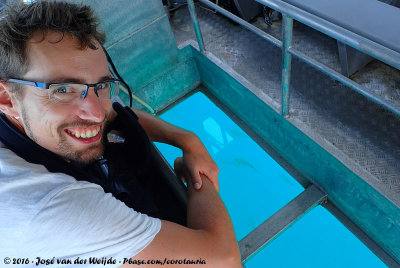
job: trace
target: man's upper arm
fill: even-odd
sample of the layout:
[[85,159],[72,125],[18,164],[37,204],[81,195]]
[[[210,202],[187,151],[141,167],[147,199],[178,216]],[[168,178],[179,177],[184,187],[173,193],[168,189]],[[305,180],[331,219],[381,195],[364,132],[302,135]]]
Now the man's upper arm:
[[[149,245],[137,255],[132,257],[132,261],[137,260],[157,260],[161,259],[172,260],[179,260],[172,266],[181,267],[179,261],[186,260],[195,261],[201,259],[205,261],[208,267],[241,267],[239,249],[230,217],[221,199],[211,183],[206,177],[202,176],[203,186],[200,190],[195,190],[189,177],[188,184],[188,228],[169,222],[163,221],[160,231]],[[196,267],[205,267],[202,263]]]
[[[215,241],[215,237],[206,231],[190,229],[177,224],[165,221],[162,221],[161,229],[159,232],[150,244],[138,254],[131,258],[132,262],[137,261],[159,260],[164,261],[172,261],[168,264],[176,264],[177,267],[183,267],[182,265],[174,261],[185,260],[189,262],[193,261],[199,265],[199,267],[236,267],[238,261],[233,257],[237,253],[222,249],[226,249],[232,248],[230,245],[224,246],[225,241]],[[198,267],[192,263],[189,267]],[[126,265],[121,267],[130,267],[129,265],[125,264]]]

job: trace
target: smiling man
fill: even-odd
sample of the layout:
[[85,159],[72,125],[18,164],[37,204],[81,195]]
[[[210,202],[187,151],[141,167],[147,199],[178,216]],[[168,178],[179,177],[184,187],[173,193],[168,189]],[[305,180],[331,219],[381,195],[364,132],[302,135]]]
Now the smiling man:
[[[96,258],[114,259],[110,265],[118,266],[130,259],[133,264],[148,260],[181,260],[195,260],[203,267],[204,262],[214,267],[236,267],[240,265],[238,249],[230,218],[218,194],[217,167],[196,135],[173,126],[145,113],[137,111],[139,126],[134,113],[117,105],[114,111],[111,101],[118,93],[119,81],[113,77],[109,71],[105,54],[101,47],[105,37],[98,31],[96,22],[89,7],[70,4],[58,1],[40,1],[32,4],[19,4],[8,7],[3,13],[0,28],[0,138],[5,145],[0,150],[0,250],[1,258],[29,259],[28,264],[51,262],[51,258],[70,260]],[[149,140],[169,143],[183,149],[183,157],[176,160],[176,168],[188,181],[187,227],[139,213],[144,212],[155,217],[159,205],[150,193],[146,176],[152,173],[152,167],[142,171],[135,162],[145,165],[142,155]],[[108,140],[107,133],[114,128],[122,132],[125,143],[115,144]]]
[[[45,38],[42,31],[36,31],[26,45],[27,59],[29,67],[26,73],[22,75],[23,81],[14,79],[8,79],[8,85],[23,84],[27,81],[46,81],[44,88],[39,88],[32,86],[26,86],[21,96],[17,95],[17,98],[9,97],[14,105],[8,109],[6,114],[11,115],[10,120],[17,125],[21,131],[38,144],[50,151],[67,159],[83,163],[87,163],[101,156],[103,152],[102,133],[105,128],[106,123],[112,119],[112,109],[108,91],[111,83],[115,87],[117,86],[108,69],[104,52],[100,49],[77,49],[78,39],[69,35],[63,36],[62,32],[50,31],[46,32]],[[96,92],[101,92],[98,97],[85,83],[97,83],[102,82],[95,87],[103,87]],[[81,92],[87,89],[86,98],[81,100]],[[94,44],[99,48],[100,44],[93,40]]]

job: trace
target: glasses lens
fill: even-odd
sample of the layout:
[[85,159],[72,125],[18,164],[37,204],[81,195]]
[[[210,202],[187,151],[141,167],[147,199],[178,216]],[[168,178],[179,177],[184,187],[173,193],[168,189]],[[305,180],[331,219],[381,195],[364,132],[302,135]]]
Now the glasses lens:
[[72,102],[78,97],[79,97],[82,92],[86,90],[86,85],[69,83],[64,83],[66,84],[53,84],[49,86],[49,97],[50,101],[56,102],[67,103]]
[[97,89],[98,95],[100,99],[111,99],[117,96],[118,96],[119,88],[119,81],[105,81],[107,82],[99,83]]
[[[49,97],[51,101],[56,102],[66,103],[70,103],[78,99],[81,99],[85,97],[87,86],[83,84],[63,83],[61,84],[51,84],[49,87]],[[119,88],[119,81],[107,81],[101,82],[96,84],[96,91],[99,98],[103,100],[108,100],[118,96]]]
[[112,81],[112,86],[110,88],[110,97],[111,99],[117,97],[119,93],[120,83],[119,81],[114,81],[113,83]]

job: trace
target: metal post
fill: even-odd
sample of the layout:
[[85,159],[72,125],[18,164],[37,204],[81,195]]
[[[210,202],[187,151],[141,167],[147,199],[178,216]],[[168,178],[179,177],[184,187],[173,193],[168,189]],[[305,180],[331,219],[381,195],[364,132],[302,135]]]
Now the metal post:
[[293,19],[289,17],[285,14],[282,15],[283,20],[282,25],[282,83],[282,114],[286,119],[289,115],[289,92],[290,86],[291,64],[291,55],[288,50],[291,46],[292,41],[293,23]]
[[200,52],[204,52],[205,51],[204,46],[202,35],[200,29],[198,22],[194,4],[193,0],[187,0],[188,6],[192,21],[193,21],[194,28],[199,46]]

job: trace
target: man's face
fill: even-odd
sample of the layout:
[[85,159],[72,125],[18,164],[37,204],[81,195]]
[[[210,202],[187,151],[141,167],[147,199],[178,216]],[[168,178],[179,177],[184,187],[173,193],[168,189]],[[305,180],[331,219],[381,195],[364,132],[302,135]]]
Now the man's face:
[[[94,160],[102,154],[104,149],[102,138],[105,125],[112,115],[111,100],[99,100],[91,87],[85,99],[78,99],[73,103],[65,104],[50,102],[47,91],[29,86],[24,86],[24,95],[18,102],[18,109],[24,130],[27,136],[43,147],[65,158],[83,163],[87,163]],[[21,79],[32,81],[49,82],[98,83],[111,76],[108,67],[105,55],[98,43],[96,43],[98,50],[88,48],[81,50],[76,39],[66,34],[60,42],[62,35],[57,32],[49,32],[44,40],[40,42],[41,35],[34,36],[27,46],[29,65],[28,71]]]

